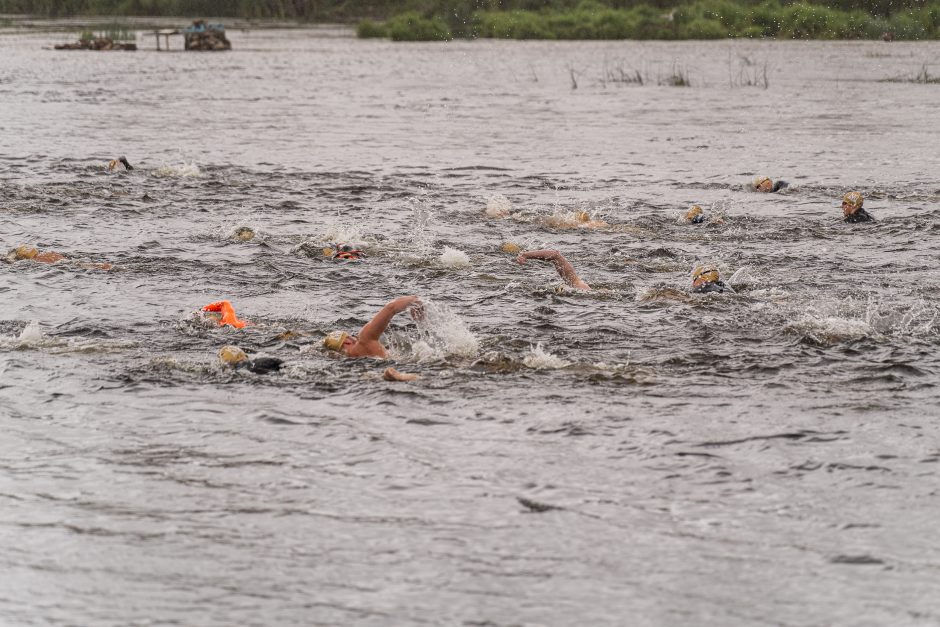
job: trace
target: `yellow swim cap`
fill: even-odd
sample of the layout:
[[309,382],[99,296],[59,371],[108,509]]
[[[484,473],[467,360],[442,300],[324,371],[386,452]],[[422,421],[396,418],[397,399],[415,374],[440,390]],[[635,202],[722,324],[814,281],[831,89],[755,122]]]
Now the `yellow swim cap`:
[[344,331],[335,331],[325,336],[323,344],[327,349],[335,351],[341,351],[345,341],[350,335]]
[[592,219],[588,212],[582,210],[577,212],[576,215],[577,220],[582,223],[588,222]]
[[248,358],[243,350],[233,345],[226,345],[221,348],[218,353],[220,360],[227,365],[233,365],[247,360]]
[[521,247],[513,242],[504,242],[501,246],[501,250],[506,253],[517,254],[521,251]]
[[858,192],[853,191],[845,194],[843,198],[842,202],[857,210],[863,206],[864,197]]
[[703,212],[702,208],[698,205],[692,205],[685,215],[685,220],[691,221],[702,214]]
[[12,251],[15,260],[26,260],[35,258],[39,253],[38,249],[30,246],[22,245]]
[[111,159],[113,160],[110,160],[107,166],[107,170],[110,171],[114,171],[120,162],[116,159]]
[[255,237],[255,232],[249,227],[243,227],[245,226],[236,228],[234,234],[235,238],[239,239],[241,241],[249,241]]
[[693,287],[696,288],[702,285],[719,281],[720,277],[718,270],[712,267],[706,266],[700,266],[694,269],[692,276],[693,282]]

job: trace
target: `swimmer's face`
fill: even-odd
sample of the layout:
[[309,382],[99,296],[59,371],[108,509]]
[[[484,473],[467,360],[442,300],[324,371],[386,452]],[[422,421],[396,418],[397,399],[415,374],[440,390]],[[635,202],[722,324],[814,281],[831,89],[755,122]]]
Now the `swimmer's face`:
[[341,349],[346,354],[358,341],[357,336],[352,336],[350,335],[345,338],[342,344]]
[[765,178],[760,181],[756,188],[758,191],[766,193],[773,191],[773,183],[771,179]]
[[854,206],[847,202],[843,201],[842,205],[843,215],[846,217],[850,216],[856,212],[858,208]]

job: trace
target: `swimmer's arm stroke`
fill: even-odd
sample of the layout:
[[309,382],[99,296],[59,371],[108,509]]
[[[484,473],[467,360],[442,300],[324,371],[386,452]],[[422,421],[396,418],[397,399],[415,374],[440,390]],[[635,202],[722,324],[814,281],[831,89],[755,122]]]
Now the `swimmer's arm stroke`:
[[420,304],[419,296],[403,296],[389,302],[374,316],[370,322],[363,326],[359,333],[358,340],[361,343],[368,343],[377,342],[388,326],[395,315],[404,311],[413,305]]
[[519,255],[516,260],[518,263],[523,264],[529,259],[537,259],[549,261],[554,265],[560,277],[570,286],[576,289],[587,291],[591,289],[589,285],[578,276],[574,268],[568,260],[558,250],[537,250],[533,251],[526,251]]

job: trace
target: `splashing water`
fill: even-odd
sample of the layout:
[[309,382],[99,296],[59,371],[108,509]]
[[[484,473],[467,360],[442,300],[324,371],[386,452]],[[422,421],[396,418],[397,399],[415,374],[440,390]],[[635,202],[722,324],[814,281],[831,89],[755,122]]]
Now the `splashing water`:
[[871,335],[873,331],[872,327],[866,321],[835,317],[820,317],[812,315],[807,315],[794,322],[785,325],[784,330],[799,335],[808,340],[818,344],[826,344],[858,339]]
[[366,241],[360,224],[344,222],[337,222],[327,225],[323,237],[324,241],[349,244],[360,245]]
[[443,266],[456,268],[465,267],[470,265],[470,261],[468,256],[465,252],[449,247],[445,246],[442,253],[439,258],[439,261]]
[[412,197],[410,201],[412,206],[413,217],[412,234],[411,242],[416,249],[423,254],[427,254],[433,247],[431,228],[433,221],[433,211],[427,203],[416,197]]
[[203,178],[205,175],[194,161],[187,164],[183,163],[178,165],[171,165],[164,163],[160,167],[153,170],[152,175],[158,177]]
[[485,211],[485,216],[493,218],[502,218],[507,217],[510,215],[512,207],[510,202],[507,197],[502,194],[495,194],[489,197],[488,196]]
[[527,367],[535,369],[558,369],[567,367],[570,363],[544,349],[541,343],[537,343],[536,346],[530,348],[529,353],[523,358],[523,362]]
[[479,347],[479,342],[476,336],[469,330],[464,322],[450,307],[429,301],[424,301],[424,318],[418,322],[419,340],[412,345],[412,356],[418,360],[426,360],[451,355],[470,357],[478,353]]
[[872,296],[869,297],[865,312],[865,320],[872,328],[881,333],[891,335],[902,335],[923,336],[936,335],[940,330],[940,307],[928,303],[921,299],[912,304],[900,306],[896,304],[880,302]]
[[43,335],[38,321],[33,320],[28,323],[17,337],[17,343],[20,348],[25,348],[35,346],[41,343],[43,339]]

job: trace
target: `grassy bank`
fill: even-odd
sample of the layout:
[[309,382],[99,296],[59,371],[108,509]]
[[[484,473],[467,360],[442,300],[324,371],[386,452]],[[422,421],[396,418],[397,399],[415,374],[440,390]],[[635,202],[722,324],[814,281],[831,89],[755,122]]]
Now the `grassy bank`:
[[445,20],[437,16],[410,12],[393,17],[383,24],[367,20],[360,23],[358,33],[360,37],[388,37],[394,40],[439,40],[457,37],[486,38],[583,40],[600,39],[658,39],[662,40],[772,37],[788,39],[878,39],[886,32],[901,40],[940,39],[940,4],[903,10],[888,16],[875,15],[858,9],[840,10],[803,2],[783,4],[775,0],[750,5],[728,0],[698,0],[666,10],[658,7],[642,4],[627,8],[613,8],[588,0],[571,10],[511,11],[480,10],[461,21]]
[[891,31],[896,39],[940,39],[940,0],[682,0],[0,0],[0,13],[23,13],[51,17],[104,15],[117,16],[174,16],[296,19],[302,21],[359,21],[358,33],[362,37],[388,37],[395,40],[439,40],[481,37],[527,39],[704,39],[734,37],[769,37],[802,39],[872,39]]

